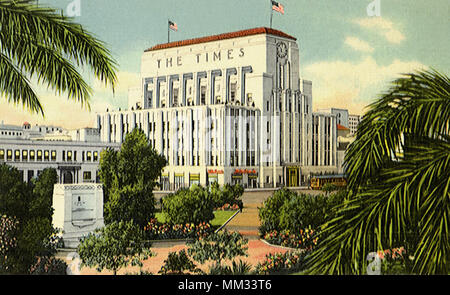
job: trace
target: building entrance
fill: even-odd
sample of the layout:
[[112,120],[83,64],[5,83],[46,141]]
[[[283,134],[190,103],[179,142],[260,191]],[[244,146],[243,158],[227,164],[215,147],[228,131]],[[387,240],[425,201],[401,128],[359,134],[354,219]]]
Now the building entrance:
[[288,168],[288,186],[291,187],[297,187],[299,186],[298,179],[299,172],[299,168]]

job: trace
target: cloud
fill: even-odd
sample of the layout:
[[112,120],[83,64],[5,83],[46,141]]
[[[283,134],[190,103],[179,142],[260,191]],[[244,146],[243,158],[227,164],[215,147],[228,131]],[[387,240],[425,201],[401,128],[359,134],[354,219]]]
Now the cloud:
[[350,37],[350,36],[346,38],[345,43],[347,45],[353,48],[354,50],[359,51],[371,53],[374,51],[374,48],[371,46],[366,42],[355,37]]
[[334,107],[349,109],[350,113],[363,114],[364,108],[380,94],[388,88],[391,81],[397,78],[402,74],[411,72],[427,68],[418,61],[407,61],[395,60],[387,65],[379,65],[374,58],[370,56],[355,62],[343,61],[327,61],[314,63],[305,67],[303,76],[307,79],[313,81],[313,105],[314,109]]
[[356,19],[352,22],[364,28],[374,31],[385,38],[388,42],[396,44],[400,44],[401,42],[405,40],[405,37],[401,31],[394,27],[394,23],[384,18],[380,17],[372,17],[370,18],[366,18]]

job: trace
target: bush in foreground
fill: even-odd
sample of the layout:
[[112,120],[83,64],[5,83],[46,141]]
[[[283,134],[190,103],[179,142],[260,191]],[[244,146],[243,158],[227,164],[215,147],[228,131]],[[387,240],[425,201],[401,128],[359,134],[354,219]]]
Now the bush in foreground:
[[173,194],[166,196],[163,200],[163,207],[162,212],[163,212],[167,223],[172,224],[200,224],[204,222],[209,223],[214,217],[214,203],[208,191],[202,187],[194,184],[190,189],[182,189]]
[[143,267],[142,261],[147,259],[152,256],[149,248],[144,245],[144,235],[140,228],[131,221],[127,222],[122,221],[120,222],[114,222],[90,234],[83,238],[77,250],[82,262],[81,266],[95,267],[100,273],[103,269],[112,270],[115,276],[118,270],[129,265]]
[[263,262],[257,264],[255,271],[256,273],[261,275],[280,274],[285,274],[289,273],[302,271],[304,268],[304,261],[306,256],[309,255],[309,251],[299,251],[293,252],[287,251],[289,252],[283,253],[267,254]]

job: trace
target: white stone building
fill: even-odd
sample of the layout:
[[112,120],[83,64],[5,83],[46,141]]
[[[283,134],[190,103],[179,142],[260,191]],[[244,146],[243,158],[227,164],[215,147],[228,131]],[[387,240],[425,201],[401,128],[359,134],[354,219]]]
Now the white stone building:
[[319,109],[318,112],[322,113],[326,113],[335,115],[337,124],[341,125],[347,128],[349,128],[349,113],[347,109],[333,108],[328,108],[326,109]]
[[352,135],[356,134],[356,133],[358,126],[362,119],[362,116],[358,115],[349,115],[349,124],[348,128],[350,129],[350,134]]
[[122,143],[126,134],[135,128],[141,128],[155,148],[168,159],[168,165],[164,169],[161,176],[162,189],[175,189],[195,183],[206,185],[217,180],[219,184],[240,183],[247,187],[257,187],[298,186],[306,183],[311,173],[326,172],[333,173],[337,171],[336,148],[336,115],[323,113],[315,115],[312,111],[312,83],[299,78],[299,51],[296,38],[277,30],[266,28],[257,28],[235,32],[157,45],[145,51],[142,56],[140,92],[132,88],[127,111],[110,111],[97,115],[97,126],[101,133],[101,140],[106,143]]
[[82,129],[75,131],[67,131],[59,127],[39,126],[37,125],[33,127],[27,123],[22,126],[6,125],[0,124],[0,164],[5,163],[16,168],[23,173],[23,181],[30,181],[33,177],[37,177],[45,168],[54,168],[57,170],[59,183],[64,183],[68,184],[75,183],[98,182],[98,168],[101,151],[108,148],[119,148],[120,145],[112,143],[104,143],[100,142],[99,131],[90,128]]

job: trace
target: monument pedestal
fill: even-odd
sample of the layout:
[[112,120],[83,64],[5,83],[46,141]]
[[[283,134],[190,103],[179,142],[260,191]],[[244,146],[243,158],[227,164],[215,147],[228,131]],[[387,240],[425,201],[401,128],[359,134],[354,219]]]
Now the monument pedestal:
[[54,214],[53,215],[53,227],[63,230],[63,237],[65,248],[76,248],[79,244],[80,239],[97,229],[104,226],[103,211],[103,190],[101,184],[83,183],[85,184],[57,184],[54,186],[53,201]]

